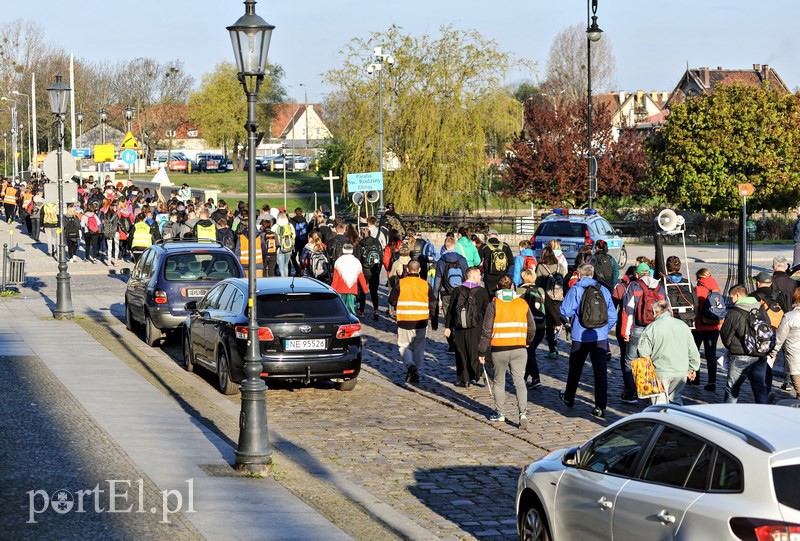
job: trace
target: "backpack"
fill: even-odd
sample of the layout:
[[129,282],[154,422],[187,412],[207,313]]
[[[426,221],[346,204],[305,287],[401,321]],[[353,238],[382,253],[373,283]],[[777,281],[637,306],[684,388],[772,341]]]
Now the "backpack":
[[466,293],[462,291],[457,301],[455,308],[456,312],[455,325],[456,329],[469,329],[482,326],[483,316],[482,311],[478,309],[476,298],[478,287],[469,289]]
[[611,288],[613,287],[613,267],[610,256],[607,253],[601,252],[595,254],[591,261],[594,268],[594,277],[596,281]]
[[658,291],[658,287],[651,289],[640,279],[638,281],[642,290],[642,294],[637,303],[635,309],[635,324],[638,326],[646,326],[653,322],[655,318],[652,308],[653,303],[664,298],[663,294]]
[[667,299],[670,305],[673,316],[687,324],[690,327],[694,327],[696,315],[696,297],[688,282],[672,283],[668,277],[665,288],[667,295]]
[[405,229],[398,217],[394,215],[387,215],[387,221],[390,230],[396,230],[400,238],[404,239],[406,235]]
[[491,243],[487,242],[486,245],[489,249],[491,253],[489,261],[489,267],[488,272],[493,275],[502,274],[508,270],[508,259],[504,250],[505,243],[501,243],[496,247]]
[[363,247],[361,254],[361,263],[363,267],[371,268],[381,263],[381,256],[378,243],[376,242],[372,242]]
[[761,299],[760,302],[768,316],[770,325],[773,330],[777,329],[784,315],[784,313],[777,301],[773,299]]
[[700,316],[702,322],[708,325],[714,325],[719,323],[724,320],[727,314],[727,308],[724,296],[719,291],[710,291],[701,311]]
[[330,266],[327,257],[323,251],[311,251],[308,260],[307,268],[310,276],[321,281],[326,281],[330,276]]
[[602,286],[598,285],[590,285],[585,288],[581,297],[578,313],[578,318],[580,323],[584,328],[589,329],[600,328],[607,325],[608,321],[607,304],[600,288]]
[[271,255],[276,254],[277,250],[276,237],[275,233],[268,229],[269,230],[265,230],[263,238],[265,247],[265,255]]
[[550,273],[546,278],[544,287],[547,298],[555,302],[561,302],[564,298],[564,278],[560,273],[556,272],[557,273]]
[[463,283],[464,279],[465,279],[463,271],[457,259],[454,261],[445,261],[442,283],[444,290],[449,294]]
[[103,224],[103,234],[106,239],[113,239],[117,232],[117,224],[118,220],[115,214],[111,213],[110,217],[106,217]]
[[529,306],[537,329],[543,329],[546,325],[546,318],[544,298],[544,292],[540,289],[531,284],[526,291],[524,298]]
[[87,217],[87,228],[89,232],[94,233],[98,233],[100,230],[100,221],[95,213],[92,213],[92,215]]
[[43,206],[43,223],[47,225],[58,225],[58,218],[57,205],[54,203],[48,203]]
[[129,232],[131,228],[131,221],[129,215],[122,215],[119,220],[119,224],[120,240],[122,241],[127,240],[129,236]]
[[521,256],[523,257],[523,261],[522,270],[530,269],[531,270],[535,270],[537,264],[536,260],[534,256]]
[[230,228],[218,229],[218,240],[227,248],[232,251],[234,251],[235,245],[235,237],[232,230]]
[[760,313],[760,308],[753,308],[748,312],[746,326],[744,336],[742,340],[743,349],[747,355],[757,356],[761,357],[771,352],[775,345],[776,337],[769,321],[765,320]]
[[179,236],[179,231],[177,222],[168,222],[164,227],[161,234],[162,236],[162,240],[167,240],[175,238]]
[[295,242],[294,239],[294,231],[289,224],[285,226],[279,226],[279,243],[280,249],[282,253],[288,253],[293,251]]
[[74,217],[66,217],[64,227],[64,232],[67,238],[73,239],[77,239],[79,237],[80,225],[78,220]]

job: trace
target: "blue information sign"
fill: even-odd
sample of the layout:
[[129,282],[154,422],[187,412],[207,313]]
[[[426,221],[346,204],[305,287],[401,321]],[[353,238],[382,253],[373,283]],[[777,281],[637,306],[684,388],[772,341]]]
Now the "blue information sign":
[[88,158],[90,155],[90,149],[86,148],[73,148],[71,152],[72,156],[75,158],[81,159]]
[[121,157],[122,161],[129,165],[135,163],[137,158],[137,154],[135,150],[130,149],[126,149],[121,153]]
[[370,191],[374,190],[379,191],[384,189],[383,174],[382,172],[369,172],[365,173],[361,173],[347,174],[347,188],[348,192],[355,192]]

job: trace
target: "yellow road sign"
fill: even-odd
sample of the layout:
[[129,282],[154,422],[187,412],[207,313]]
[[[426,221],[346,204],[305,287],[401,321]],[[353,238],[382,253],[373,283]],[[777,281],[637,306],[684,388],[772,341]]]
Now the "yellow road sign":
[[140,148],[137,140],[133,135],[131,131],[128,131],[123,141],[120,146],[120,149],[130,149],[137,150]]

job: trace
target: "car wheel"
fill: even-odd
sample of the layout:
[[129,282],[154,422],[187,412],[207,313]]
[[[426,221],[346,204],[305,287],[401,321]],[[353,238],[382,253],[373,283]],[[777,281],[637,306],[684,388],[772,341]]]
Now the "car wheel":
[[145,313],[145,343],[149,346],[154,346],[157,341],[162,337],[162,333],[153,323],[151,318],[148,313]]
[[538,502],[529,502],[525,508],[521,511],[520,528],[520,541],[549,541],[550,537],[544,512]]
[[623,246],[621,249],[617,260],[619,268],[624,271],[623,267],[624,268],[627,262],[627,255],[626,248]]
[[230,374],[230,370],[227,353],[224,348],[221,348],[218,355],[217,364],[217,368],[218,384],[220,392],[225,395],[233,395],[239,392],[239,386],[235,383],[231,381]]
[[195,368],[195,363],[194,365],[189,335],[188,331],[184,329],[183,337],[183,348],[184,364],[186,372],[194,372]]
[[129,305],[126,302],[125,309],[125,326],[128,331],[133,331],[134,329],[135,321],[133,320],[132,311]]
[[353,378],[342,382],[336,382],[334,383],[336,390],[341,391],[350,391],[354,390],[357,384],[357,378]]

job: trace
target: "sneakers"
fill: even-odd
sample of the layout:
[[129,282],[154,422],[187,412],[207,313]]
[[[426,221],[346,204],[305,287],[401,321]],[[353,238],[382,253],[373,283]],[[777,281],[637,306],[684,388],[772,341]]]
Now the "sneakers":
[[559,356],[557,351],[551,351],[545,355],[546,358],[551,359],[555,359]]
[[567,407],[572,408],[574,404],[574,403],[567,402],[566,398],[565,397],[565,391],[559,391],[558,396],[560,401],[564,403]]
[[377,309],[373,311],[373,314],[372,319],[376,321],[379,319],[379,313]]
[[636,397],[630,397],[623,394],[620,398],[621,402],[625,404],[632,404],[630,405],[638,404],[638,398]]
[[594,407],[591,412],[591,414],[595,417],[600,418],[604,418],[604,411],[598,407]]
[[412,364],[408,366],[406,377],[405,379],[406,383],[419,383],[419,377],[417,367]]
[[541,387],[542,385],[539,378],[537,378],[535,379],[525,385],[529,389],[535,389]]
[[716,384],[714,383],[709,383],[704,386],[704,390],[712,392],[715,392],[716,390]]
[[505,422],[506,419],[503,413],[497,413],[489,417],[489,421],[494,422]]
[[528,421],[527,416],[524,412],[523,414],[520,414],[519,421],[519,428],[522,430],[527,430],[528,428]]

